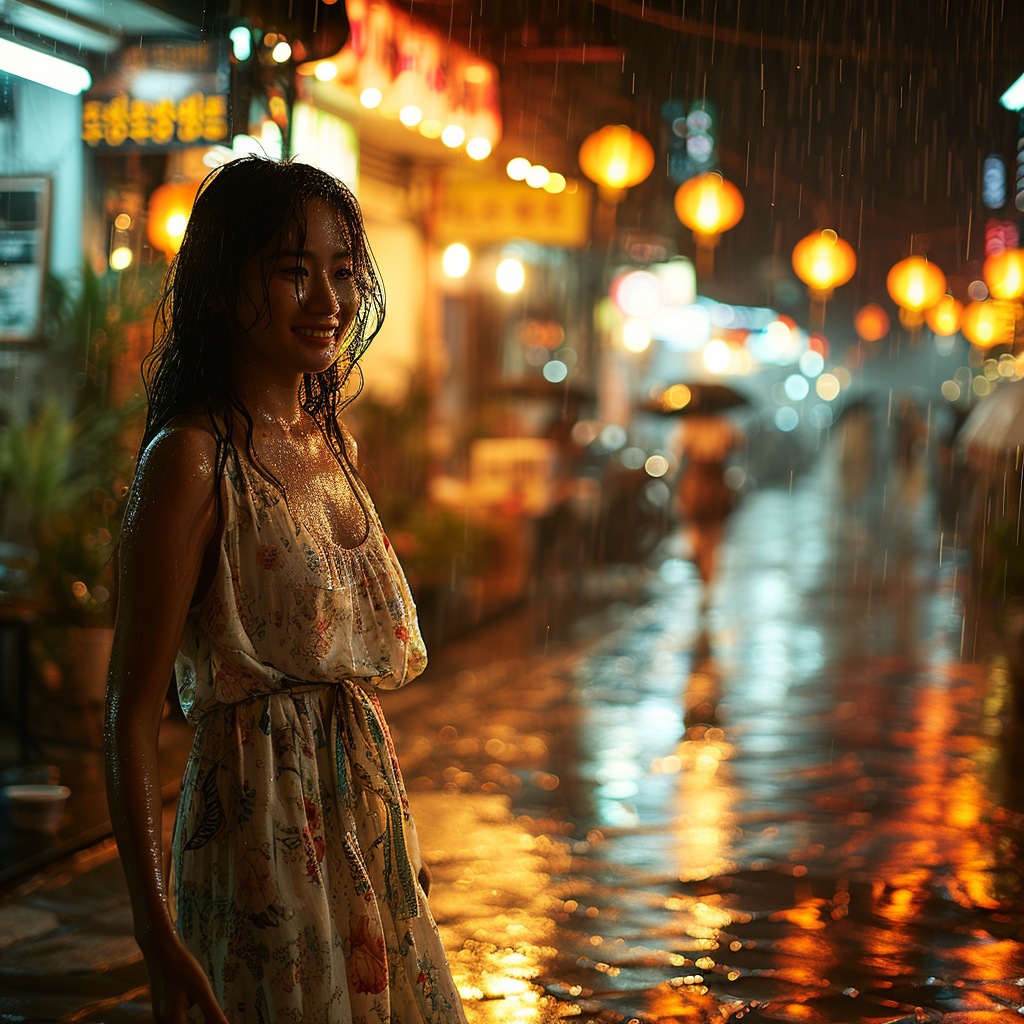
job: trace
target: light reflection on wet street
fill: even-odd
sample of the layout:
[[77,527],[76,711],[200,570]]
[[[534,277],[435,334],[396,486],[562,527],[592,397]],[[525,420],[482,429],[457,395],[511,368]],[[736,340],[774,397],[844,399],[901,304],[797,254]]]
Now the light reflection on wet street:
[[[545,629],[564,603],[557,592],[437,653],[422,682],[384,696],[434,882],[431,901],[472,1024],[722,1021],[866,1022],[925,1021],[971,1024],[1016,1020],[1024,1000],[1024,931],[1019,852],[1024,814],[1021,732],[1013,723],[1005,669],[969,661],[952,547],[939,562],[934,508],[925,501],[912,524],[893,506],[844,513],[828,502],[835,488],[825,464],[789,491],[768,489],[750,494],[733,519],[706,631],[699,629],[700,586],[676,539],[666,542],[639,602],[634,573],[614,570],[601,578],[625,598],[573,630]],[[87,851],[56,876],[31,879],[0,906],[0,1018],[128,1022],[149,1014],[145,972],[131,935],[127,895],[111,842]]]
[[624,612],[617,628],[519,660],[497,657],[464,667],[444,693],[432,686],[429,700],[393,717],[426,855],[434,870],[433,905],[473,1022],[746,1020],[843,1021],[937,1020],[984,1022],[1019,1018],[1024,980],[1019,864],[1021,808],[1006,680],[999,671],[960,660],[962,620],[950,551],[940,567],[933,508],[920,507],[913,523],[892,507],[861,516],[841,515],[825,498],[834,490],[824,469],[793,488],[753,493],[735,516],[706,634],[698,629],[699,581],[671,544],[644,605]]

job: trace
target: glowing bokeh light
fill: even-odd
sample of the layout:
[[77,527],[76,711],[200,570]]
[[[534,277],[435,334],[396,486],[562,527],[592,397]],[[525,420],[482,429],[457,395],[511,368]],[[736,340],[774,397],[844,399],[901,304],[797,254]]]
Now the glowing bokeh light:
[[677,384],[667,388],[663,395],[663,402],[668,408],[677,410],[683,408],[690,402],[692,395],[690,388],[683,384]]
[[817,377],[824,369],[824,359],[821,353],[812,349],[809,349],[801,355],[798,363],[800,371],[805,377],[812,378]]
[[795,429],[799,422],[799,415],[796,410],[788,406],[777,409],[774,418],[775,425],[780,431],[789,432]]
[[362,106],[369,109],[373,109],[379,106],[383,98],[383,95],[380,89],[373,87],[369,87],[362,90],[360,94],[360,102]]
[[446,147],[454,149],[462,145],[465,140],[465,131],[461,126],[454,124],[449,124],[442,129],[441,136],[441,141]]
[[808,395],[810,388],[807,378],[800,374],[792,374],[784,381],[784,390],[787,397],[792,401],[801,401]]
[[731,352],[728,343],[720,339],[716,339],[709,342],[703,350],[703,361],[706,368],[712,373],[721,374],[725,373],[729,370],[731,359]]
[[468,272],[471,261],[471,256],[467,247],[461,243],[453,243],[446,248],[443,254],[442,263],[444,271],[450,278],[461,278]]
[[526,184],[533,188],[542,188],[549,182],[551,175],[549,170],[544,165],[531,165],[525,177]]
[[963,311],[963,305],[951,295],[947,294],[940,298],[936,304],[926,311],[925,318],[928,325],[935,334],[944,337],[951,336],[959,330]]
[[251,55],[251,47],[252,37],[249,28],[243,25],[239,25],[231,29],[229,36],[232,46],[232,54],[237,61],[242,62],[248,60]]
[[636,317],[630,317],[623,322],[622,332],[623,344],[629,351],[637,353],[645,351],[650,346],[651,340],[650,326],[646,320]]
[[422,111],[418,106],[410,104],[401,108],[398,115],[401,123],[407,127],[416,127],[422,120]]
[[133,260],[133,254],[131,249],[127,246],[122,245],[114,248],[110,255],[109,261],[111,268],[117,271],[121,271],[130,266]]
[[557,172],[551,172],[548,181],[542,186],[544,190],[550,194],[560,194],[566,189],[566,180],[564,176]]
[[815,390],[819,397],[826,401],[834,401],[840,393],[841,389],[840,382],[833,373],[823,373],[817,379],[815,383]]
[[501,291],[507,294],[515,294],[521,290],[525,282],[525,271],[521,262],[514,258],[506,258],[499,263],[496,269],[496,284]]
[[525,180],[531,168],[530,161],[522,157],[516,157],[509,161],[506,167],[506,173],[511,180],[521,181]]
[[662,288],[658,277],[648,271],[631,271],[616,278],[611,285],[611,297],[618,308],[625,316],[648,318],[652,317],[662,305]]
[[552,359],[545,364],[543,368],[542,373],[546,380],[553,383],[564,381],[568,374],[568,368],[565,363],[557,359]]

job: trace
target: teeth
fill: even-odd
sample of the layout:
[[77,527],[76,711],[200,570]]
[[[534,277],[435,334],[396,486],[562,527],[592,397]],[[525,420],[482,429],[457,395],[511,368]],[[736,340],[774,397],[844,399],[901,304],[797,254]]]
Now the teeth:
[[300,332],[309,337],[318,338],[328,338],[333,337],[336,332],[333,330],[311,330],[307,329]]

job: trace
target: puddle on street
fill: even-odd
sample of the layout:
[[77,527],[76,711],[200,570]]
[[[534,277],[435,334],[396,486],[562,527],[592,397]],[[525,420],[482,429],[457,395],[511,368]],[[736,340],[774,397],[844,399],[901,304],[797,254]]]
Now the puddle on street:
[[1005,673],[960,661],[961,627],[949,557],[939,567],[928,530],[904,526],[887,552],[846,536],[822,503],[820,482],[754,494],[736,516],[707,635],[697,632],[699,587],[688,561],[668,558],[646,604],[632,612],[624,626],[588,645],[521,660],[498,660],[460,673],[443,700],[400,719],[396,733],[435,886],[432,902],[472,1024],[488,1022],[774,1020],[810,1022],[1019,1019],[1024,971],[1019,865],[1021,823]]

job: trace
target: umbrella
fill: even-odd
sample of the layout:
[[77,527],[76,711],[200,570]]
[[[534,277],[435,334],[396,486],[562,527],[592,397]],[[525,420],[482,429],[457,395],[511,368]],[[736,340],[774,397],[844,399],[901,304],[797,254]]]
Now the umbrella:
[[[736,407],[749,404],[749,399],[728,386],[715,383],[692,383],[679,385],[667,389],[661,399],[654,399],[642,405],[642,409],[669,415],[685,416],[692,415],[714,415]],[[676,393],[675,388],[685,389]]]
[[971,455],[989,458],[1012,454],[1024,445],[1024,381],[1003,384],[973,409],[958,434],[957,444]]

